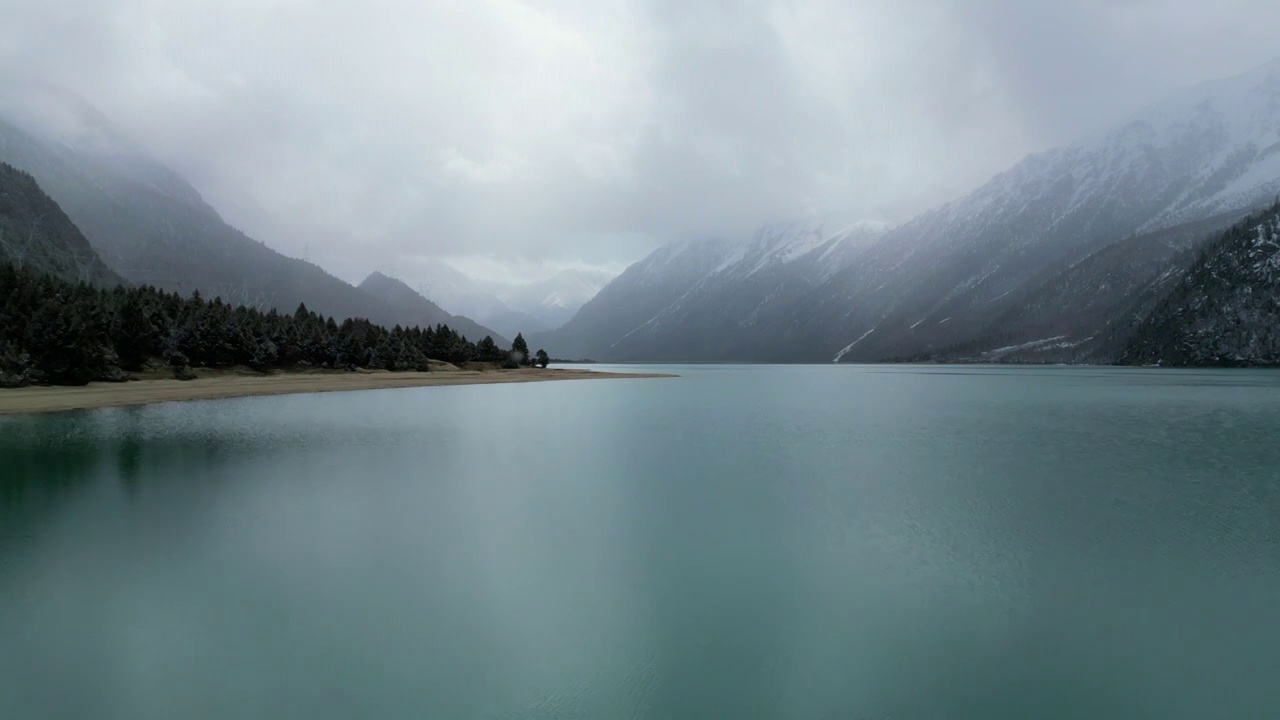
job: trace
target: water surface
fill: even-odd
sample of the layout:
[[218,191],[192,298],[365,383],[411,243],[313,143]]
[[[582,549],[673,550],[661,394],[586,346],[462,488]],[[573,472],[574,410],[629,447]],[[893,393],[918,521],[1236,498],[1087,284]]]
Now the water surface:
[[620,718],[1263,718],[1280,710],[1280,373],[1044,368],[691,366],[678,379],[427,388],[223,400],[0,419],[0,717],[193,718],[259,717]]

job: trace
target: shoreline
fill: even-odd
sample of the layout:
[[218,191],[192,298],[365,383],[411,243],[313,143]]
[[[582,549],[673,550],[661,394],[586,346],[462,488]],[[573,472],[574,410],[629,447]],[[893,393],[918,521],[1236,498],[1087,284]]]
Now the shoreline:
[[84,386],[35,386],[0,390],[0,416],[49,413],[172,402],[324,392],[344,392],[379,389],[582,380],[669,378],[679,376],[657,373],[620,373],[558,369],[478,370],[441,369],[428,372],[289,372],[270,374],[224,373],[183,381],[170,378],[142,379],[119,383],[94,382]]

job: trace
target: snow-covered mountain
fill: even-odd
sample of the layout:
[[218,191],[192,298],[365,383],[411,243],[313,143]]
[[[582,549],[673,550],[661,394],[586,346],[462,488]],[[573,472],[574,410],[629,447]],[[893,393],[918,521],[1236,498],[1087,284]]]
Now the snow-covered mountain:
[[569,269],[543,280],[525,284],[508,284],[474,279],[445,263],[432,260],[416,265],[413,273],[418,292],[451,312],[471,317],[509,337],[519,333],[542,333],[560,326],[614,277],[614,273],[601,269]]
[[764,227],[747,243],[710,241],[667,245],[627,270],[545,343],[553,353],[611,359],[830,360],[959,359],[1109,360],[1152,305],[1191,262],[1203,239],[1280,194],[1280,65],[1280,60],[1241,75],[1199,85],[1135,114],[1110,129],[1067,146],[1032,155],[968,195],[894,228],[866,224],[832,235],[808,222]]
[[989,323],[985,333],[960,345],[929,353],[935,360],[996,362],[1071,362],[1104,363],[1113,361],[1141,321],[1195,259],[1197,249],[1209,237],[1244,216],[1245,212],[1231,212],[1131,237],[1111,244],[1062,270],[1030,292],[1018,292],[1020,299],[1007,311]]
[[560,356],[631,359],[706,360],[727,358],[759,360],[783,359],[786,348],[761,341],[760,330],[786,317],[814,287],[853,261],[861,251],[890,228],[885,223],[863,222],[831,233],[820,221],[811,220],[765,225],[748,241],[712,240],[677,242],[659,248],[607,285],[558,331],[538,340]]
[[[859,260],[830,278],[786,327],[788,341],[809,348],[812,358],[870,361],[895,358],[928,357],[942,349],[988,337],[991,344],[1041,340],[1063,334],[1045,326],[1043,338],[1004,338],[996,320],[1025,301],[1056,275],[1120,240],[1230,214],[1268,202],[1280,189],[1280,61],[1239,76],[1201,85],[1138,113],[1107,132],[1068,147],[1032,155],[966,197],[925,214],[887,234]],[[1084,340],[1067,332],[1062,342]]]
[[544,280],[522,285],[494,286],[494,291],[509,307],[533,317],[547,329],[556,328],[564,324],[587,302],[615,277],[616,273],[601,269],[568,269]]
[[418,293],[451,312],[474,318],[483,323],[493,316],[511,310],[494,292],[448,264],[434,260],[428,260],[413,266],[411,274],[413,279],[411,284]]

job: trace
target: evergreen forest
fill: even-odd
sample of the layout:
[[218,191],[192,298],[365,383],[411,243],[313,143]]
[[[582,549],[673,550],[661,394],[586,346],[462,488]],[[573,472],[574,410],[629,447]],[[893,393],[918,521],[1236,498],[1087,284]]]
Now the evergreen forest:
[[192,368],[223,368],[242,365],[261,371],[310,367],[353,370],[358,368],[427,372],[428,358],[454,363],[478,361],[512,364],[511,354],[488,337],[474,343],[446,325],[388,329],[362,319],[337,320],[310,311],[303,303],[291,314],[232,305],[217,298],[206,300],[198,292],[187,298],[146,286],[103,288],[0,262],[0,388],[36,384],[79,385],[94,381],[125,381],[134,373],[161,364],[179,378],[194,378]]

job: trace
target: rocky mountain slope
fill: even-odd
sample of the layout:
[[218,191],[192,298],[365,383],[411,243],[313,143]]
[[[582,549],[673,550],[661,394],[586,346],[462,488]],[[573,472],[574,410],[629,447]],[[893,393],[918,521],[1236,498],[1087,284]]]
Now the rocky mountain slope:
[[[1009,312],[1049,275],[1071,267],[1098,251],[1136,233],[1150,237],[1157,231],[1253,207],[1270,200],[1280,188],[1280,62],[1243,75],[1201,85],[1141,112],[1096,138],[1029,157],[964,198],[927,213],[888,234],[856,263],[832,278],[807,306],[814,312],[795,318],[791,340],[811,348],[815,356],[863,361],[918,356],[982,337],[999,317]],[[1076,333],[1053,331],[1069,343],[1083,340]]]
[[705,242],[665,247],[626,271],[545,343],[555,351],[614,359],[829,361],[946,360],[1109,361],[1135,326],[1193,259],[1203,238],[1272,200],[1280,189],[1280,61],[1241,75],[1200,85],[1138,113],[1109,130],[1071,145],[1032,155],[971,193],[845,251],[819,251],[825,235],[801,228],[765,228],[748,244]]
[[1269,210],[1236,225],[1206,247],[1199,257],[1140,325],[1120,355],[1121,363],[1196,366],[1280,366],[1280,202]]
[[676,243],[661,247],[608,284],[561,329],[536,339],[559,355],[605,359],[702,360],[800,360],[794,348],[770,342],[764,332],[786,321],[816,286],[853,260],[870,243],[887,231],[888,226],[880,223],[862,223],[831,233],[818,221],[798,221],[793,223],[764,226],[747,242],[712,240]]
[[979,337],[953,347],[932,351],[912,360],[990,362],[1075,363],[1110,363],[1139,323],[1194,260],[1200,247],[1206,240],[1248,213],[1236,211],[1150,233],[1136,234],[1104,248],[1050,276],[1043,283],[1031,282],[1011,295],[1011,308],[990,322]]
[[107,286],[123,283],[122,279],[107,267],[82,234],[57,204],[38,185],[33,176],[0,161],[0,262],[10,263],[19,269],[50,274],[64,280]]

